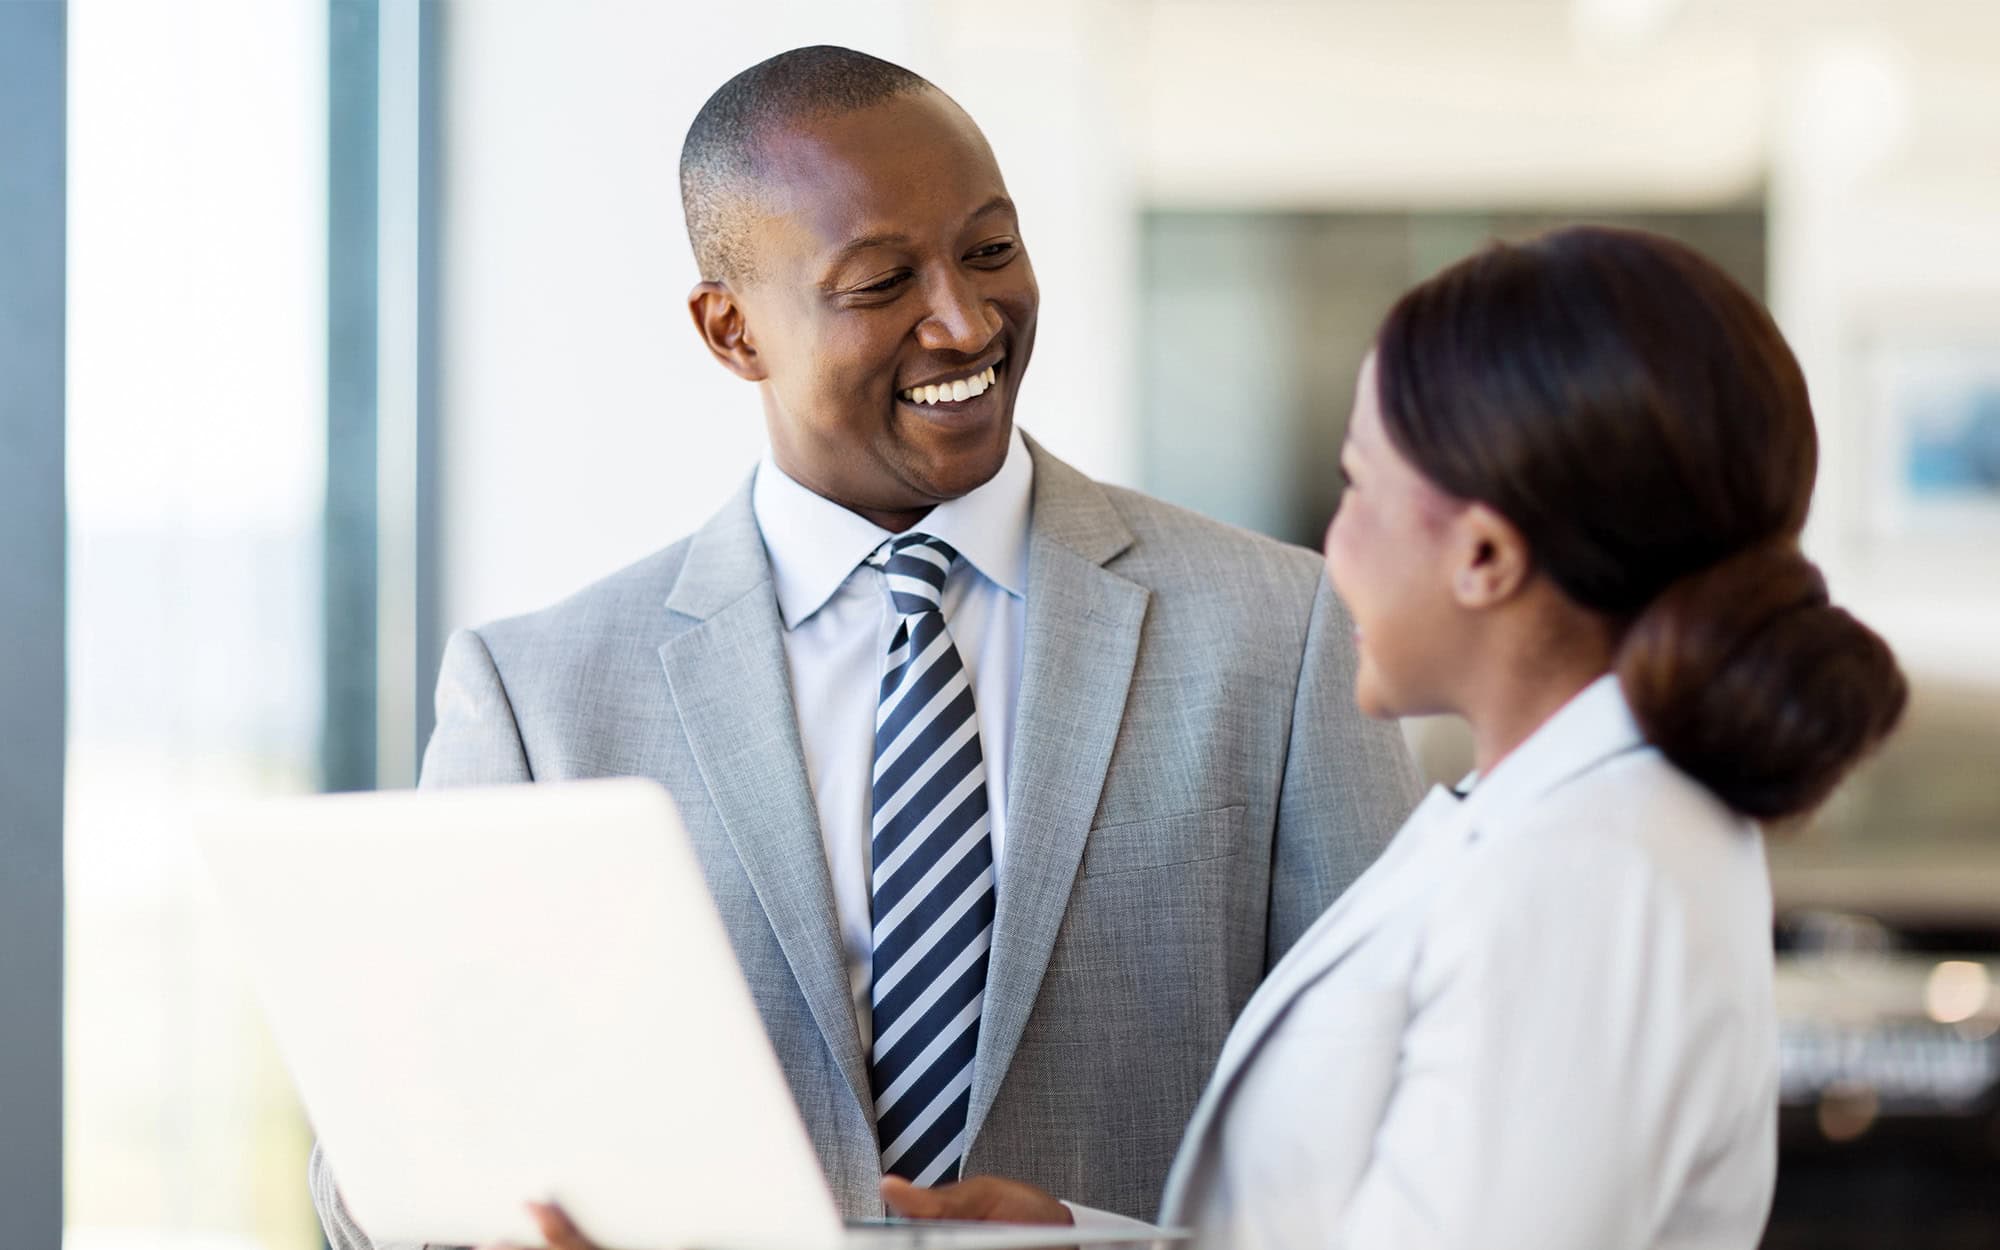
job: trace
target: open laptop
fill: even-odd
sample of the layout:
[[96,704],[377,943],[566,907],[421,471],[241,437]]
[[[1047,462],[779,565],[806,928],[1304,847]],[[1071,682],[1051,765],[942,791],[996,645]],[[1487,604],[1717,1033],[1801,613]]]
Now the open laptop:
[[552,1198],[600,1245],[635,1250],[832,1250],[836,1247],[932,1247],[974,1250],[1136,1241],[1132,1232],[1041,1226],[907,1222],[843,1224],[669,795],[646,780],[602,781],[269,800],[210,809],[195,831],[276,1038],[354,1218],[378,1241],[464,1245],[540,1243],[523,1203]]

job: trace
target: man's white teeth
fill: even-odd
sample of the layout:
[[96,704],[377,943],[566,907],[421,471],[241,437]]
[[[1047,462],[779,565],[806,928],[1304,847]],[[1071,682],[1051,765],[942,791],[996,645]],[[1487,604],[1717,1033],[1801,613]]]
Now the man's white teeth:
[[980,373],[967,378],[947,383],[912,388],[900,393],[902,398],[912,403],[931,404],[942,402],[959,402],[982,395],[996,382],[996,372],[994,367],[989,367]]

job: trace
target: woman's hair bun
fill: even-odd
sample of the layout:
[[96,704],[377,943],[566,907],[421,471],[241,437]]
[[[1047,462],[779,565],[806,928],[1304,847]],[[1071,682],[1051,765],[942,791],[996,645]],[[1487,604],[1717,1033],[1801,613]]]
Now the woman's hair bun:
[[1821,802],[1851,766],[1894,728],[1907,700],[1906,682],[1886,642],[1829,599],[1824,577],[1790,537],[1781,536],[1676,580],[1651,601],[1628,627],[1615,661],[1622,687],[1645,736],[1674,764],[1706,785],[1733,809],[1762,820],[1776,820],[1805,813]]

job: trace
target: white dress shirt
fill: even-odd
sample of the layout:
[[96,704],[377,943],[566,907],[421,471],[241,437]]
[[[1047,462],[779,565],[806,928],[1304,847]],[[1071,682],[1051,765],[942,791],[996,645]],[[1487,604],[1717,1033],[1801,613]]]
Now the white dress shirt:
[[[1587,687],[1461,798],[1435,787],[1378,862],[1289,951],[1239,1016],[1179,1150],[1161,1219],[1193,1228],[1198,1245],[1243,1250],[1475,1250],[1752,1250],[1760,1238],[1774,1183],[1777,1076],[1768,879],[1760,834],[1644,743],[1613,676]],[[1078,1208],[1079,1222],[1107,1223],[1099,1213]]]
[[[893,534],[792,480],[767,456],[757,469],[751,502],[773,572],[796,715],[822,836],[862,1042],[870,1044],[872,943],[871,834],[874,726],[884,661],[898,622],[882,572],[862,561]],[[986,775],[996,882],[1005,839],[1006,789],[1023,648],[1033,464],[1019,431],[1013,433],[1002,469],[984,486],[933,509],[913,530],[941,539],[960,552],[943,589],[942,612],[971,684]]]

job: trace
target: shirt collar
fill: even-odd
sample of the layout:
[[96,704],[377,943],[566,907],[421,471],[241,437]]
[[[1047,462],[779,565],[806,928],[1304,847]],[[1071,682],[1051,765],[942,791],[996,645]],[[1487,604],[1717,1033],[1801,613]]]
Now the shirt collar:
[[[775,591],[786,630],[794,629],[824,606],[855,568],[891,534],[863,517],[819,495],[785,474],[767,454],[756,470],[751,503],[771,564]],[[1033,463],[1018,428],[1010,434],[1007,457],[994,477],[968,494],[937,506],[914,528],[949,543],[978,572],[1016,598],[1025,597],[1029,524],[1032,504]]]
[[1477,834],[1497,835],[1540,797],[1610,757],[1644,745],[1644,739],[1614,674],[1604,674],[1585,686],[1486,775],[1471,774],[1455,788],[1467,792],[1459,808],[1466,827]]

